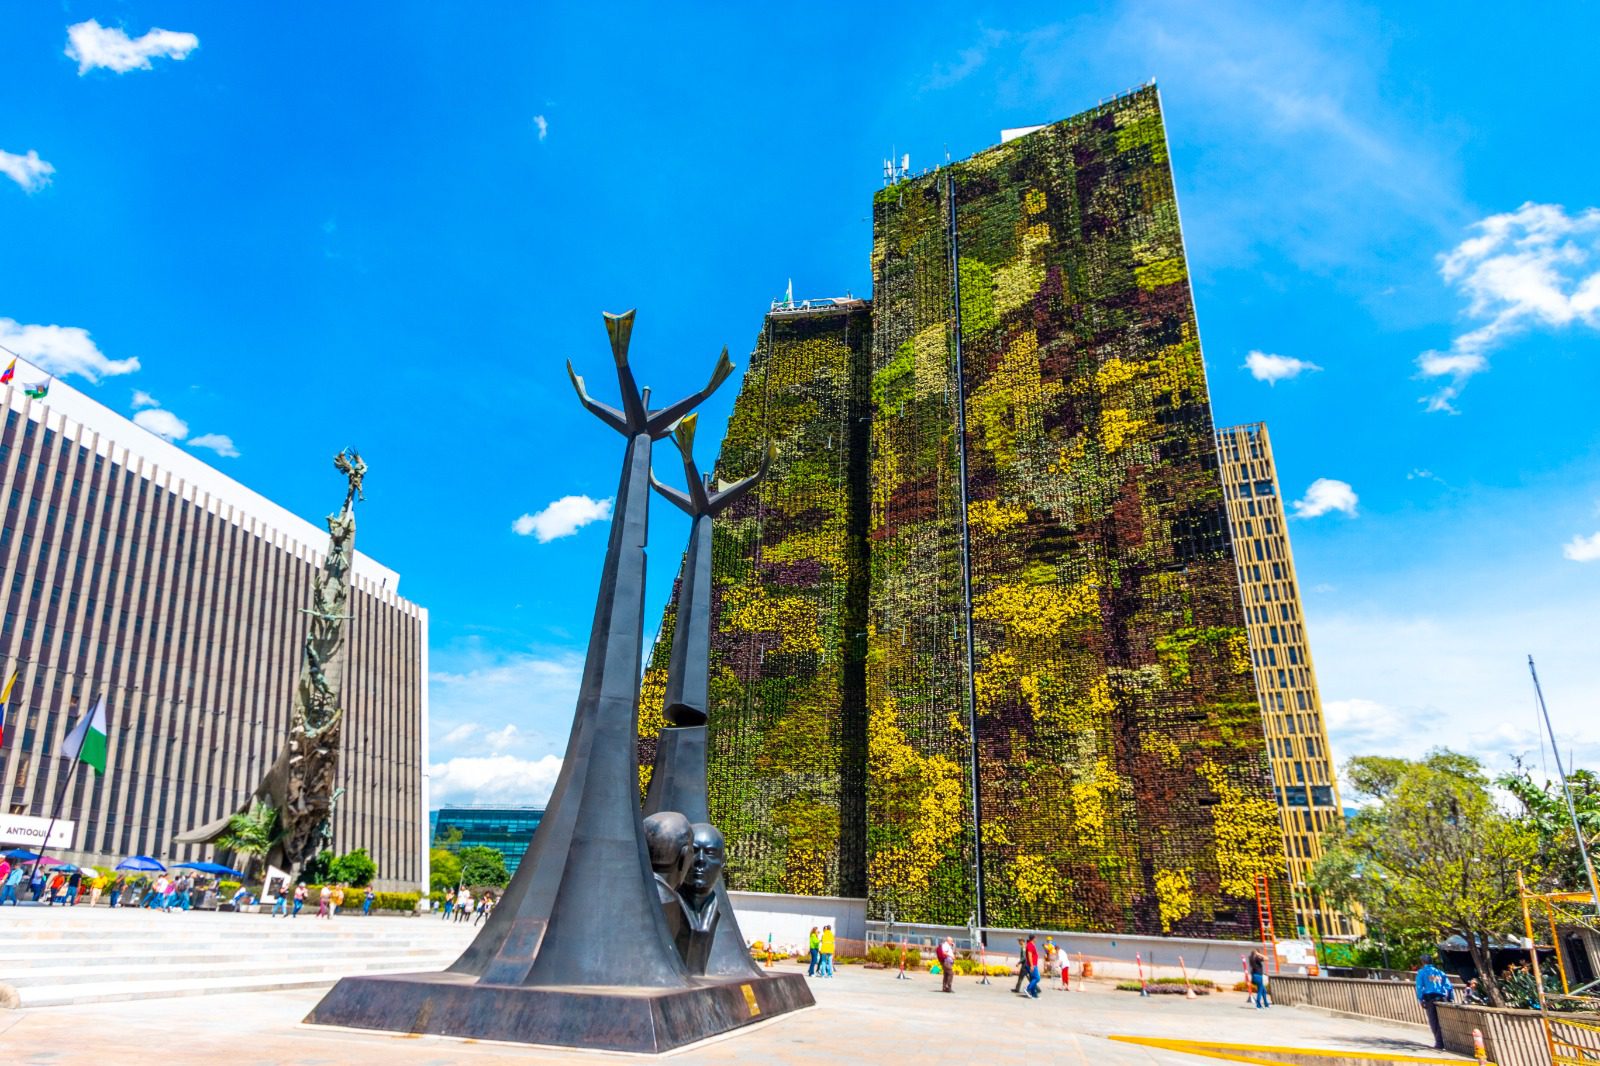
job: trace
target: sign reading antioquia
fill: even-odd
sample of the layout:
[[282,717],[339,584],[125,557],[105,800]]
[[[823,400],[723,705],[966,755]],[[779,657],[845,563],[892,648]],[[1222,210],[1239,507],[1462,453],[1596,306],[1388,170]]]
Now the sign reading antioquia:
[[[67,820],[57,820],[52,828],[49,819],[18,815],[0,815],[0,844],[21,845],[27,847],[72,848],[75,836],[76,822]],[[49,838],[45,839],[48,830]]]

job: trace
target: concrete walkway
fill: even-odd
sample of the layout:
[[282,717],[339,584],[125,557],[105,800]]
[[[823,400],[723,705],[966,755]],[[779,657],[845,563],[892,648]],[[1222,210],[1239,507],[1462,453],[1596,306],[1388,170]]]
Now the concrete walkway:
[[[1402,1056],[1434,1056],[1425,1032],[1411,1027],[1333,1018],[1285,1007],[1256,1011],[1242,993],[1224,992],[1189,1001],[1177,995],[1144,999],[1097,981],[1070,993],[1048,988],[1037,1002],[1011,994],[1009,979],[980,987],[973,978],[960,978],[954,995],[939,994],[938,979],[925,974],[897,982],[892,972],[843,967],[834,979],[813,981],[819,1006],[660,1058],[677,1062],[746,1064],[963,1063],[1003,1061],[1086,1064],[1202,1064],[1208,1060],[1178,1052],[1111,1041],[1113,1034],[1330,1049]],[[231,1066],[400,1066],[511,1061],[530,1063],[639,1063],[640,1057],[318,1028],[299,1023],[322,993],[300,990],[141,1003],[127,1002],[17,1010],[0,1014],[0,1062],[26,1064],[101,1064],[129,1059],[227,1063]]]

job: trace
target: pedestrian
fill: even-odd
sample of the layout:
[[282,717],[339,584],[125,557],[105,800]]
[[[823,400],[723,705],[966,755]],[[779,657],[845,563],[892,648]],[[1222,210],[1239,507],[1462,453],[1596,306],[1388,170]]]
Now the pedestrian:
[[307,898],[307,887],[302,883],[295,886],[293,897],[293,905],[290,917],[297,917],[300,912]]
[[332,893],[332,889],[327,884],[321,886],[319,893],[319,905],[316,917],[331,920],[330,905]]
[[1030,998],[1038,999],[1039,995],[1040,971],[1040,954],[1036,944],[1034,934],[1028,934],[1025,947],[1029,976],[1027,992]]
[[4,885],[8,877],[12,868],[10,861],[4,856],[0,854],[0,885]]
[[178,881],[174,878],[166,881],[163,893],[162,910],[167,913],[170,913],[177,893]]
[[337,915],[344,901],[345,895],[344,887],[337,883],[333,888],[330,895],[331,907],[330,917]]
[[17,891],[25,875],[24,867],[19,863],[14,867],[8,867],[9,871],[0,886],[0,906],[8,901],[14,905],[18,905]]
[[1063,949],[1059,951],[1059,965],[1062,990],[1070,990],[1070,962],[1068,954]]
[[1416,996],[1424,1011],[1433,1036],[1435,1049],[1442,1050],[1444,1046],[1441,1024],[1438,1015],[1438,1004],[1442,1002],[1453,1002],[1454,991],[1448,976],[1435,965],[1432,955],[1424,955],[1421,959],[1422,964],[1416,973],[1415,982]]
[[820,976],[831,978],[834,974],[833,963],[835,948],[835,935],[831,925],[824,925],[819,938]]
[[807,977],[815,976],[819,964],[820,948],[819,950],[820,939],[818,927],[813,926],[810,930],[808,939],[809,951],[809,963]]
[[288,917],[288,911],[291,894],[286,887],[280,884],[275,901],[272,916],[280,916]]
[[1268,995],[1266,971],[1266,956],[1257,948],[1249,957],[1249,970],[1251,982],[1255,989],[1254,1004],[1257,1009],[1263,1009],[1271,1006]]
[[369,916],[375,900],[375,890],[369,885],[365,890],[362,907],[362,912],[363,916]]
[[476,926],[490,915],[495,904],[492,894],[486,892],[480,897],[472,924]]
[[1019,937],[1017,941],[1019,952],[1016,968],[1017,979],[1012,990],[1016,994],[1022,994],[1024,984],[1028,975],[1028,952],[1025,938]]
[[449,920],[453,911],[455,895],[454,893],[446,892],[443,897],[442,920]]
[[114,909],[117,907],[125,887],[125,876],[119,875],[112,882],[110,888],[109,897],[110,907]]
[[469,916],[473,902],[473,896],[468,886],[462,885],[459,890],[456,901],[455,920],[459,922],[465,921]]
[[47,905],[53,906],[58,902],[65,902],[64,891],[66,880],[65,875],[58,871],[49,878]]
[[955,957],[954,939],[948,936],[936,947],[936,956],[940,965],[942,981],[941,991],[947,993],[953,993],[953,981]]
[[1042,970],[1043,979],[1054,977],[1058,963],[1058,950],[1053,942],[1053,938],[1047,936],[1042,952],[1043,959]]
[[253,898],[245,885],[241,884],[231,899],[235,912],[241,912],[244,906],[249,903],[253,902]]

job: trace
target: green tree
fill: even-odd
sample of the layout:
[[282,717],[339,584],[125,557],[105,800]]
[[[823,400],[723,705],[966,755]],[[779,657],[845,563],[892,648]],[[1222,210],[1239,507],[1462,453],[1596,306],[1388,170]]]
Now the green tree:
[[[1529,769],[1519,762],[1517,772],[1500,775],[1495,783],[1515,797],[1521,805],[1524,819],[1538,837],[1541,867],[1547,875],[1546,883],[1537,887],[1553,891],[1586,891],[1591,887],[1573,832],[1572,819],[1559,783],[1546,780],[1543,786],[1535,784]],[[1589,770],[1574,770],[1567,779],[1579,825],[1592,858],[1600,838],[1600,779]]]
[[458,853],[461,865],[461,881],[471,886],[482,886],[503,887],[511,880],[502,855],[498,850],[483,846],[471,846],[460,849]]
[[328,883],[331,878],[331,872],[334,856],[331,850],[323,849],[312,859],[307,861],[302,868],[299,877],[300,882],[308,884],[321,884]]
[[329,874],[332,881],[355,887],[364,887],[371,883],[377,872],[377,865],[364,848],[358,848],[337,858],[331,863]]
[[455,853],[443,847],[433,847],[430,852],[430,890],[434,892],[447,892],[454,891],[460,883],[462,871],[461,861]]
[[1438,748],[1419,761],[1373,756],[1352,759],[1344,770],[1350,793],[1371,800],[1350,819],[1343,834],[1330,833],[1312,876],[1312,886],[1337,907],[1361,906],[1371,922],[1396,932],[1423,933],[1432,941],[1456,933],[1464,939],[1488,997],[1496,1007],[1505,1003],[1490,957],[1491,942],[1519,931],[1521,914],[1516,882],[1518,871],[1534,869],[1540,847],[1536,833],[1522,820],[1497,808],[1481,763],[1471,757]]
[[248,811],[234,814],[230,818],[225,833],[217,839],[216,845],[223,850],[246,857],[246,874],[250,873],[253,867],[271,851],[279,836],[278,811],[272,805],[264,803],[254,803]]

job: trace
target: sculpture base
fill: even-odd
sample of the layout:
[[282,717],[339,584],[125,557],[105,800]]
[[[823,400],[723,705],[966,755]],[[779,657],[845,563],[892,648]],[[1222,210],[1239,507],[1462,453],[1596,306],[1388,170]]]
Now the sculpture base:
[[396,1032],[640,1053],[662,1053],[772,1017],[815,1005],[804,976],[792,972],[750,979],[700,979],[694,987],[671,989],[584,987],[549,988],[483,984],[468,975],[440,972],[348,977],[341,979],[305,1019],[307,1023]]

